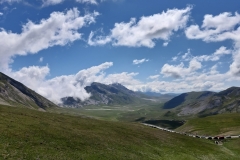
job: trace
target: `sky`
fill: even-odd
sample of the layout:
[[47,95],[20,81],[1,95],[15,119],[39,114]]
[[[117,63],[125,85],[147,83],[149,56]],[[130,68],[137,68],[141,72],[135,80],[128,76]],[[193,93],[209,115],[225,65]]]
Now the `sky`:
[[119,83],[134,91],[166,93],[180,93],[194,91],[220,91],[232,86],[240,86],[240,0],[221,0],[215,1],[183,0],[179,1],[173,0],[163,1],[157,0],[39,0],[0,0],[0,71],[21,82],[38,93],[59,104],[62,97],[71,96],[84,100],[92,96],[83,89],[94,81],[106,84]]

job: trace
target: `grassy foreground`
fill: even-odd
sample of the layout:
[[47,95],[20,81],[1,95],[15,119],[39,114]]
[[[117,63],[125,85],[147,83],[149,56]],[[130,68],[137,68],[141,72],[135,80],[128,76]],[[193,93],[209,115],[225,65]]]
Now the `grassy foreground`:
[[194,133],[202,135],[209,135],[213,136],[220,135],[240,135],[240,114],[238,113],[233,113],[229,114],[222,114],[200,118],[189,119],[185,124],[177,129],[175,130],[183,132]]
[[141,159],[188,159],[239,159],[240,153],[240,140],[228,141],[226,145],[220,146],[216,145],[211,141],[193,138],[173,133],[166,132],[139,124],[133,123],[115,122],[91,119],[74,116],[63,115],[36,111],[28,109],[2,106],[0,106],[0,159],[46,159],[50,160],[85,159]]

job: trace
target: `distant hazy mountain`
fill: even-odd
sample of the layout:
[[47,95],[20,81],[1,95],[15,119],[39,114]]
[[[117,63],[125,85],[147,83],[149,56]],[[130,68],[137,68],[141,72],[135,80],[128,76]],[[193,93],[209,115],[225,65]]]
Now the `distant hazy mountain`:
[[72,107],[76,108],[77,107],[81,107],[87,105],[100,105],[107,104],[105,105],[122,104],[129,104],[145,102],[149,101],[147,96],[141,93],[135,92],[131,90],[128,89],[122,85],[118,83],[107,85],[99,83],[94,82],[89,86],[85,87],[85,90],[89,93],[91,93],[91,97],[88,100],[82,101],[78,98],[70,97],[66,97],[62,98],[62,106],[68,107]]
[[154,97],[171,97],[172,98],[177,96],[180,94],[170,93],[164,94],[153,92],[140,92],[142,93],[149,96]]
[[194,92],[184,93],[172,99],[164,104],[163,108],[166,109],[174,109],[176,113],[180,116],[193,115],[197,114],[201,116],[208,115],[224,113],[240,112],[240,87],[232,87],[218,93],[208,91],[200,92]]
[[29,108],[42,109],[46,109],[52,107],[59,107],[53,103],[42,96],[38,94],[21,83],[15,80],[0,72],[0,104],[8,105],[25,107]]

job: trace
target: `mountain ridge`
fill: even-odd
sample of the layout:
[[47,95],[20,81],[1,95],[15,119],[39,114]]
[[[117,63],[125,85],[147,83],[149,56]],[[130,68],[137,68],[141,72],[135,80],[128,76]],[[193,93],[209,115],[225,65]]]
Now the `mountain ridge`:
[[58,107],[58,106],[49,100],[35,92],[21,83],[8,76],[1,72],[0,73],[0,102],[1,104],[26,107],[29,108],[41,109],[46,110],[47,108]]
[[135,92],[126,88],[126,87],[118,83],[109,84],[109,85],[104,84],[96,82],[93,82],[90,86],[86,86],[85,89],[87,92],[91,94],[90,98],[84,101],[82,101],[78,98],[74,97],[63,97],[61,106],[66,107],[78,108],[81,107],[89,105],[118,105],[135,104],[139,104],[143,102],[147,102],[150,101],[149,97],[141,93]]
[[195,92],[190,92],[184,93],[174,98],[167,102],[163,105],[163,109],[170,109],[175,110],[176,113],[180,116],[194,115],[196,114],[201,116],[208,115],[226,113],[231,113],[240,112],[240,87],[231,87],[219,92],[218,93],[209,91]]

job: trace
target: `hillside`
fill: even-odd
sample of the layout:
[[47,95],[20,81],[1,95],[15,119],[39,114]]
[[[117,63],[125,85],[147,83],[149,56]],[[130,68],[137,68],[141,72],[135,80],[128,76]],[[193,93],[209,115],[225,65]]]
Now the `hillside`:
[[172,109],[180,116],[194,115],[198,114],[199,116],[203,116],[216,114],[227,113],[233,113],[240,112],[240,88],[238,87],[232,87],[218,93],[211,92],[207,91],[201,92],[194,92],[184,93],[172,99],[164,104],[163,108],[166,109]]
[[148,160],[161,159],[171,160],[188,159],[192,160],[199,159],[230,159],[235,160],[239,159],[240,153],[239,147],[240,139],[228,141],[221,146],[215,145],[212,140],[198,139],[174,133],[167,132],[145,126],[141,124],[117,122],[103,121],[87,118],[83,118],[75,116],[71,116],[56,114],[45,112],[39,112],[28,109],[13,107],[0,106],[0,117],[1,121],[0,126],[1,130],[0,139],[0,159],[48,159],[52,160],[89,159],[144,159]]
[[182,132],[185,132],[193,134],[207,135],[211,136],[222,135],[220,136],[235,135],[240,135],[240,114],[236,113],[233,113],[229,114],[222,114],[205,117],[201,118],[197,118],[189,119],[185,124],[175,130]]
[[32,108],[37,109],[44,109],[44,110],[48,108],[59,107],[53,103],[42,96],[38,94],[21,83],[15,80],[0,72],[0,104],[17,106],[22,107]]
[[70,97],[66,97],[62,98],[62,102],[64,103],[60,104],[65,107],[69,107],[76,108],[89,105],[123,105],[137,103],[142,103],[151,102],[151,98],[149,101],[148,98],[150,98],[146,96],[141,93],[138,93],[130,90],[118,83],[107,85],[99,83],[94,82],[89,86],[85,87],[86,91],[91,94],[90,98],[84,101],[82,101],[78,98]]

